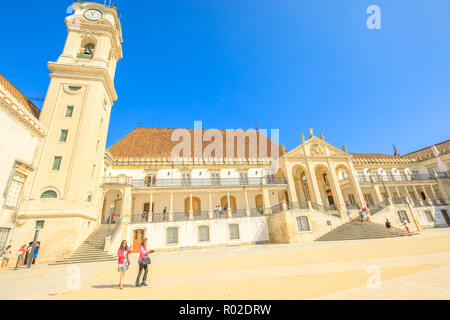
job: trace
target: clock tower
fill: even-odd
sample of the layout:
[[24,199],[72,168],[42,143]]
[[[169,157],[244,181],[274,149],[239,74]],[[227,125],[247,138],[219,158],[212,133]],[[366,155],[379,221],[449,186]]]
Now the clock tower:
[[49,62],[48,66],[51,72],[49,86],[39,120],[47,132],[35,158],[33,174],[28,179],[24,193],[24,200],[18,215],[19,219],[30,222],[16,229],[17,233],[25,232],[29,237],[36,220],[45,220],[45,227],[40,233],[41,242],[49,246],[53,243],[59,243],[53,248],[48,248],[56,257],[69,253],[95,229],[100,219],[99,214],[102,198],[101,184],[107,135],[112,105],[117,99],[114,83],[116,64],[122,57],[122,31],[116,7],[93,2],[77,2],[72,5],[73,13],[65,19],[68,31],[66,42],[62,53],[56,62]]

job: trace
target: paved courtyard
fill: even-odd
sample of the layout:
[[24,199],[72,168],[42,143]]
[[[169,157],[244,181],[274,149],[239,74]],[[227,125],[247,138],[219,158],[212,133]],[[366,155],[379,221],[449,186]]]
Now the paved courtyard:
[[[427,230],[417,236],[386,239],[333,242],[320,242],[285,245],[259,245],[156,253],[152,255],[149,288],[134,288],[134,283],[137,272],[137,257],[133,256],[132,265],[126,275],[124,290],[118,290],[119,276],[115,262],[103,262],[70,266],[38,266],[31,270],[23,269],[16,271],[9,270],[0,272],[0,299],[196,299],[424,299],[450,299],[450,228]],[[80,278],[80,288],[76,286]]]

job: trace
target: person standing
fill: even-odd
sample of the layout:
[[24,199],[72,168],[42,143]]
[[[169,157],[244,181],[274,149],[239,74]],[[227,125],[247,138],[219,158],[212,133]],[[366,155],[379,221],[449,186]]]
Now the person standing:
[[362,222],[365,223],[367,222],[367,216],[366,211],[363,210],[361,213]]
[[120,278],[119,287],[122,291],[123,287],[123,281],[125,273],[128,269],[130,264],[129,255],[131,254],[131,250],[128,246],[126,240],[123,240],[121,244],[117,254],[118,256],[118,270],[120,273]]
[[167,207],[164,207],[163,212],[163,221],[167,221],[169,220],[167,214]]
[[352,222],[352,214],[350,208],[349,210],[348,208],[346,212],[350,222],[351,220]]
[[409,236],[413,235],[412,234],[409,228],[409,225],[406,219],[407,218],[403,218],[402,224],[404,225],[405,229],[408,233]]
[[27,249],[26,250],[26,245],[24,245],[19,249],[18,253],[17,251],[18,257],[17,266],[23,266],[24,264],[25,253]]
[[[139,266],[139,270],[136,281],[136,287],[147,286],[146,282],[148,273],[148,267],[151,263],[150,257],[148,257],[148,254],[155,252],[152,250],[147,250],[146,245],[147,247],[148,239],[144,238],[141,243],[140,248],[140,253],[138,261]],[[142,282],[140,282],[141,275],[144,270],[144,276],[143,274]]]
[[219,217],[222,217],[223,213],[223,211],[221,206],[219,203],[218,207],[219,213]]
[[31,259],[31,253],[33,245],[33,241],[32,243],[31,241],[26,249],[26,253],[24,261],[24,265],[26,265],[28,263],[28,259]]
[[386,220],[385,225],[387,229],[392,236],[396,236],[396,233],[393,227],[392,226],[392,225],[388,218],[386,218]]
[[40,248],[40,242],[38,241],[37,240],[35,248],[33,253],[32,262],[33,265],[36,264],[39,250]]
[[2,255],[3,256],[2,259],[1,269],[5,268],[5,270],[8,266],[8,265],[10,258],[12,250],[11,249],[11,245],[9,245],[6,247],[7,248],[3,250]]

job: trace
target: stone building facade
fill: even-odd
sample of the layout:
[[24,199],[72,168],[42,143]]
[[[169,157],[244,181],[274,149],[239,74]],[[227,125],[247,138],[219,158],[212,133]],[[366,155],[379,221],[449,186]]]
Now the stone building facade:
[[97,3],[75,2],[73,14],[66,18],[68,34],[63,52],[57,61],[48,63],[51,74],[48,92],[41,112],[8,81],[0,76],[0,114],[2,143],[1,164],[0,187],[4,189],[0,214],[0,247],[12,242],[14,248],[31,241],[38,221],[45,224],[38,237],[43,244],[40,253],[41,262],[51,261],[68,256],[90,235],[113,225],[105,235],[105,250],[114,252],[122,239],[126,239],[136,252],[140,240],[147,236],[152,247],[159,250],[172,250],[185,248],[273,242],[286,243],[314,240],[348,221],[346,211],[351,210],[355,216],[360,208],[369,207],[373,221],[381,223],[388,217],[399,227],[402,216],[409,219],[413,230],[419,231],[426,227],[443,227],[449,225],[450,171],[450,140],[406,155],[367,154],[349,153],[345,146],[338,148],[328,143],[322,135],[316,136],[311,128],[307,140],[303,134],[301,144],[289,151],[262,130],[237,131],[226,130],[138,128],[106,150],[106,140],[111,110],[117,95],[114,86],[115,68],[122,55],[122,31],[116,7]]

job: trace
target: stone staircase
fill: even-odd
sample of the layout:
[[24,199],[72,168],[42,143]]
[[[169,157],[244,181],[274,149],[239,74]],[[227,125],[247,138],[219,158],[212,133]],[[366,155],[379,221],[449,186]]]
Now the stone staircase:
[[[117,259],[115,255],[108,254],[104,249],[105,243],[105,239],[107,235],[108,231],[108,225],[101,225],[94,231],[91,234],[70,257],[57,261],[50,265],[74,264],[95,262],[106,261],[113,261]],[[116,226],[111,224],[111,232],[112,234]]]
[[[352,240],[367,239],[386,238],[393,237],[389,232],[384,225],[378,223],[370,222],[366,223],[362,223],[359,218],[352,221],[342,225],[334,229],[315,240],[318,241],[333,241]],[[398,236],[407,236],[408,234],[405,230],[396,228],[394,228]]]

